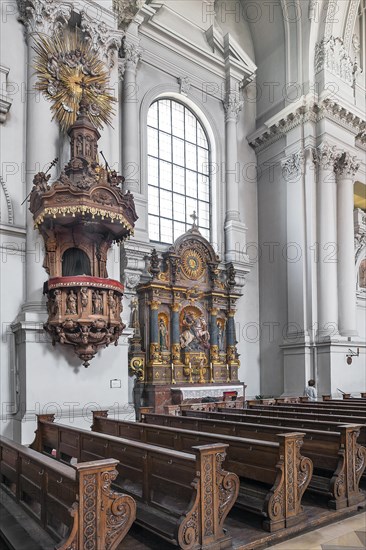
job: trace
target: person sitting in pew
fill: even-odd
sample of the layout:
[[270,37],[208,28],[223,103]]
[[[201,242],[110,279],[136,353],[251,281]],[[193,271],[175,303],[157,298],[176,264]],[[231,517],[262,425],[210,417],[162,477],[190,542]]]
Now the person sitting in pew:
[[308,397],[309,401],[316,401],[317,399],[317,392],[315,386],[315,381],[314,379],[310,379],[308,382],[308,384],[304,391],[304,396],[307,397]]

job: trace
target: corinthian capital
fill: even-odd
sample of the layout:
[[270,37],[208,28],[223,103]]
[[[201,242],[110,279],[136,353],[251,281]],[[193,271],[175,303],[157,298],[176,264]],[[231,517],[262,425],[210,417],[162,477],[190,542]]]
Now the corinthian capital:
[[234,92],[228,92],[225,99],[223,102],[225,113],[225,117],[226,121],[232,120],[237,121],[240,112],[242,108],[244,103],[242,99],[240,98],[238,93]]
[[52,35],[66,25],[70,18],[72,9],[71,5],[64,4],[56,0],[17,0],[19,15],[18,19],[24,24],[27,34],[29,34],[37,32]]
[[115,65],[117,53],[121,45],[124,34],[123,31],[118,31],[110,28],[102,21],[96,19],[92,19],[86,12],[81,12],[81,29],[86,35],[87,39],[91,42],[92,48],[95,53],[100,52],[107,62],[110,69]]
[[142,55],[142,51],[140,47],[136,44],[132,42],[125,41],[124,46],[124,57],[127,70],[128,69],[136,69]]
[[302,149],[296,153],[293,154],[282,161],[282,169],[283,175],[285,179],[290,179],[298,177],[303,173],[304,161],[304,153]]
[[334,169],[335,163],[338,155],[337,150],[335,146],[331,146],[328,142],[324,141],[318,148],[313,150],[313,159],[315,164],[319,164],[323,169]]
[[351,156],[348,152],[344,152],[337,157],[335,164],[335,171],[338,175],[342,175],[355,176],[359,169],[360,164],[356,156]]

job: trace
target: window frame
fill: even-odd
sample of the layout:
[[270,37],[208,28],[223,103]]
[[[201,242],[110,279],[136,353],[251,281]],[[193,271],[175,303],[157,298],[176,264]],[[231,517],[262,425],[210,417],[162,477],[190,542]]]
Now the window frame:
[[[188,217],[193,213],[187,211],[187,199],[195,200],[198,207],[196,211],[198,215],[198,227],[210,243],[213,237],[212,221],[213,217],[213,209],[212,205],[213,191],[212,186],[213,182],[211,165],[212,159],[212,145],[208,130],[201,118],[190,106],[176,97],[168,95],[153,98],[147,109],[146,128],[147,137],[146,148],[147,198],[148,202],[147,215],[147,230],[150,242],[162,246],[170,246],[181,234],[175,235],[174,223],[180,223],[185,225],[185,233],[192,225]],[[173,134],[174,103],[183,106],[183,137]],[[169,101],[170,119],[170,130],[161,129],[159,122],[159,102]],[[170,217],[161,215],[160,191],[167,191],[171,193],[172,203]],[[161,187],[160,170],[162,161],[169,164],[171,173],[171,190]],[[196,144],[186,137],[186,110],[194,117],[196,124]],[[169,160],[162,157],[159,148],[160,132],[170,137],[170,153]],[[184,221],[174,217],[174,197],[178,195],[183,198],[185,209]],[[184,192],[174,190],[174,167],[184,170]],[[157,189],[159,211],[157,215],[149,213],[149,196],[151,188]],[[182,164],[175,162],[173,148],[174,138],[182,140],[184,160]],[[187,170],[195,173],[196,183],[196,197],[187,194]],[[158,147],[156,155],[149,152],[149,128],[157,131]],[[208,177],[208,200],[202,200],[199,196],[199,177]],[[194,146],[196,158],[195,162],[196,166],[194,170],[187,165],[186,154],[187,143]],[[171,221],[172,241],[163,240],[161,224],[162,219]],[[208,169],[206,175],[199,169],[199,147],[207,152]],[[200,202],[208,206],[208,222],[207,227],[200,225],[199,214]],[[157,162],[157,185],[150,184],[150,175],[149,165],[150,157]],[[151,236],[150,227],[151,216],[155,217],[158,222],[159,240]],[[149,116],[150,110],[154,104],[157,104],[157,122],[156,127],[149,125]],[[207,146],[203,147],[198,141],[198,130],[199,126],[204,134]]]

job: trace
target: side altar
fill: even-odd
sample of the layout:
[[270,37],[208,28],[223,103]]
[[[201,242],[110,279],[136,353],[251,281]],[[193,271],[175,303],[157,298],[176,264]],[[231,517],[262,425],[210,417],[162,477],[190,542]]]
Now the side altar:
[[194,221],[192,228],[179,238],[160,259],[155,249],[151,252],[150,267],[151,280],[137,286],[137,295],[132,304],[132,325],[135,333],[130,340],[129,355],[129,369],[136,377],[134,392],[136,409],[142,406],[154,407],[155,412],[164,412],[164,407],[173,403],[174,388],[195,387],[223,387],[223,391],[239,384],[238,373],[240,362],[236,346],[235,315],[237,301],[241,295],[236,291],[235,270],[233,264],[223,266],[211,245],[200,233]]

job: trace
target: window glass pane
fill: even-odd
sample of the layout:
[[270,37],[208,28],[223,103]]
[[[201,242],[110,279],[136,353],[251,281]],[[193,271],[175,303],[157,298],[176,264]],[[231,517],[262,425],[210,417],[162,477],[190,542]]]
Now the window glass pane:
[[168,191],[162,190],[160,190],[160,215],[165,216],[163,217],[171,218],[172,216],[172,193]]
[[210,239],[210,186],[209,145],[204,129],[195,116],[190,110],[180,103],[170,99],[163,99],[155,102],[151,105],[148,115],[148,196],[149,234],[151,240],[170,244],[185,232],[193,225],[191,216],[195,210],[198,217],[198,225],[203,236]]
[[198,122],[197,124],[197,141],[198,145],[207,149],[208,149],[208,145],[206,136],[204,131],[202,127]]
[[199,221],[199,225],[206,228],[209,228],[210,224],[209,204],[199,201],[199,210],[198,215]]
[[158,126],[158,103],[157,102],[153,103],[149,109],[147,122],[148,126],[152,126],[155,128],[159,127]]
[[197,152],[197,148],[196,146],[186,142],[186,167],[191,169],[193,170],[197,170],[197,157],[196,159]]
[[186,227],[184,223],[174,222],[174,240],[175,240],[180,236],[186,232]]
[[157,215],[159,215],[159,189],[151,186],[148,186],[148,212]]
[[160,241],[159,228],[159,218],[155,216],[149,215],[149,236],[151,240]]
[[205,174],[208,174],[209,167],[208,160],[208,151],[199,147],[198,146],[197,151],[198,172],[201,172]]
[[174,163],[179,165],[184,166],[184,141],[181,139],[173,137],[173,161]]
[[162,159],[171,161],[171,136],[168,134],[161,132],[159,132],[159,157]]
[[197,173],[189,170],[186,170],[186,195],[192,197],[197,198]]
[[160,100],[159,103],[158,114],[159,112],[159,129],[164,131],[168,133],[171,133],[171,119],[170,100]]
[[172,131],[173,135],[184,139],[184,109],[183,105],[173,101],[172,104]]
[[196,127],[196,117],[187,109],[185,109],[185,139],[195,144],[197,142]]
[[173,218],[178,221],[185,222],[185,197],[182,195],[173,194]]
[[172,167],[171,163],[160,161],[160,186],[165,189],[171,190],[172,186]]
[[174,242],[173,241],[172,222],[172,220],[166,220],[168,219],[161,218],[161,242],[170,243]]
[[158,131],[152,128],[148,128],[148,154],[154,156],[158,157]]
[[192,218],[190,218],[190,217],[195,210],[196,214],[198,213],[197,200],[193,199],[187,197],[186,202],[186,220],[190,227],[192,224]]
[[159,182],[158,161],[158,160],[152,157],[148,157],[148,181],[149,185],[159,186]]
[[173,191],[184,194],[185,193],[184,180],[185,176],[185,172],[184,168],[183,168],[173,165]]
[[209,179],[207,176],[203,176],[200,174],[198,174],[198,195],[200,199],[204,201],[209,202],[210,197],[209,196]]

